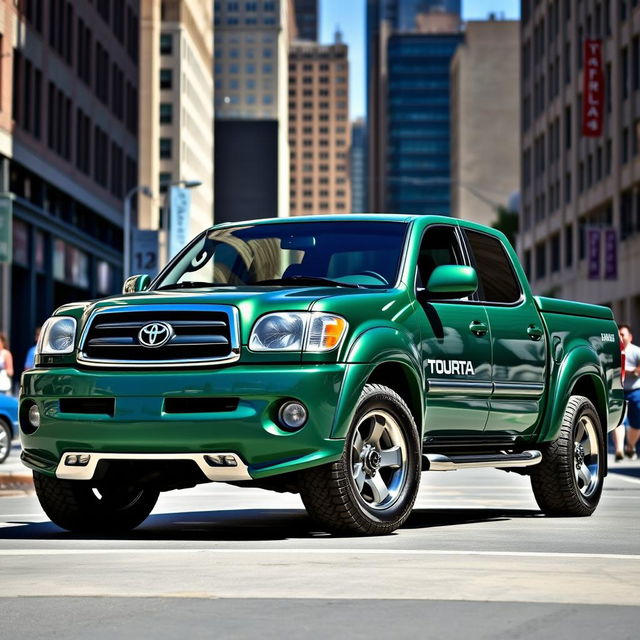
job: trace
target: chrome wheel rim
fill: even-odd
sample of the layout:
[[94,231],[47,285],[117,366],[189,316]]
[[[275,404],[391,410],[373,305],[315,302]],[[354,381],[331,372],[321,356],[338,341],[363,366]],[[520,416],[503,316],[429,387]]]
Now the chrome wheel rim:
[[366,414],[361,418],[353,432],[350,448],[350,455],[352,478],[360,500],[368,509],[379,510],[387,509],[398,501],[407,482],[408,470],[408,462],[407,443],[402,429],[395,418],[387,411],[376,409]]
[[589,417],[583,415],[579,420],[575,431],[574,444],[574,474],[576,485],[583,497],[587,498],[593,495],[598,488],[600,480],[600,449],[595,425]]

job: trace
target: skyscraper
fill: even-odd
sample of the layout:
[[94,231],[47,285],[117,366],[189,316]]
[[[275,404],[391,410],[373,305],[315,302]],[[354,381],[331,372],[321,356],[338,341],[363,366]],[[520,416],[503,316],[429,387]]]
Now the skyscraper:
[[141,157],[139,184],[149,186],[156,198],[140,198],[138,224],[144,228],[159,228],[158,196],[163,198],[167,185],[184,180],[202,182],[200,186],[192,191],[191,198],[189,236],[193,235],[213,223],[213,129],[213,21],[211,4],[193,0],[142,0],[141,67],[141,130],[140,141]]
[[119,3],[59,0],[55,2],[20,2],[0,0],[2,26],[0,42],[2,86],[0,117],[0,190],[5,196],[0,204],[1,227],[9,237],[0,240],[3,277],[0,298],[2,330],[9,331],[16,364],[20,364],[33,339],[33,330],[59,305],[74,300],[94,298],[116,292],[122,287],[123,199],[127,190],[138,183],[138,143],[139,1],[129,0]]
[[632,324],[637,334],[640,322],[640,137],[638,105],[640,98],[640,7],[637,2],[565,2],[524,0],[521,4],[522,208],[518,248],[535,293],[610,305],[618,321]]
[[261,0],[252,2],[214,2],[215,56],[214,65],[215,87],[215,222],[244,220],[259,217],[287,216],[289,212],[289,158],[287,133],[287,76],[289,36],[293,15],[292,0]]
[[292,42],[289,57],[289,126],[290,164],[290,207],[291,215],[319,212],[348,213],[351,209],[351,198],[348,156],[351,140],[348,111],[349,75],[347,47],[336,33],[336,42],[329,46],[307,41]]
[[351,123],[351,129],[352,135],[351,139],[350,162],[351,190],[352,194],[351,203],[351,213],[362,213],[367,211],[366,200],[366,149],[367,145],[366,132],[366,124],[362,117]]
[[490,225],[496,220],[498,206],[506,207],[510,197],[519,190],[520,165],[519,132],[520,128],[519,89],[520,66],[519,61],[519,21],[486,20],[466,22],[464,42],[457,47],[451,66],[451,215]]
[[457,45],[461,40],[459,2],[400,0],[367,0],[367,50],[368,208],[373,211],[390,211],[449,214],[449,63]]
[[301,40],[318,41],[318,0],[295,0],[295,16],[297,32],[297,39]]

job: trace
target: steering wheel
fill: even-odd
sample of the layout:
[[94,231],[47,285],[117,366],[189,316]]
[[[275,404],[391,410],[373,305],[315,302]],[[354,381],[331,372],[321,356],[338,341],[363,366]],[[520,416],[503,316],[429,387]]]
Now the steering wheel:
[[383,284],[385,285],[389,285],[389,283],[385,277],[376,272],[372,270],[363,270],[365,271],[361,271],[353,275],[366,275],[374,278],[378,280]]

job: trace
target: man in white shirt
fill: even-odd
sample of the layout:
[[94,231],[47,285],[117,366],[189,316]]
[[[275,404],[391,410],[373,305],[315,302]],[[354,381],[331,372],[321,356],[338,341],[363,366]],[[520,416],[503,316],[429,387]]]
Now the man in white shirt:
[[627,416],[622,426],[617,428],[613,435],[616,448],[616,462],[623,459],[623,447],[625,434],[624,425],[626,425],[626,444],[624,448],[624,455],[633,460],[637,459],[636,447],[640,436],[640,347],[632,343],[633,337],[630,326],[625,324],[619,324],[619,335],[624,345],[624,351],[626,356],[624,390],[625,398],[628,402]]

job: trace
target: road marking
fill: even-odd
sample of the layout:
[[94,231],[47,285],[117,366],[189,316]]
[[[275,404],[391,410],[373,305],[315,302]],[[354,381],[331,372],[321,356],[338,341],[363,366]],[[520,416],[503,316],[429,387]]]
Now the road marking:
[[133,553],[138,554],[179,553],[187,553],[216,555],[227,554],[244,554],[293,555],[303,554],[316,555],[392,555],[415,556],[474,556],[497,557],[591,559],[603,559],[633,561],[640,561],[640,554],[575,553],[545,552],[491,551],[461,550],[446,550],[366,549],[358,548],[350,549],[338,548],[314,549],[297,548],[275,549],[271,548],[261,549],[257,548],[247,549],[214,549],[156,548],[152,549],[134,548],[112,549],[74,549],[10,549],[0,550],[0,556],[14,556],[81,555],[112,555]]
[[640,484],[640,478],[633,477],[627,476],[627,475],[615,472],[611,473],[615,473],[615,477],[622,480],[635,484]]

